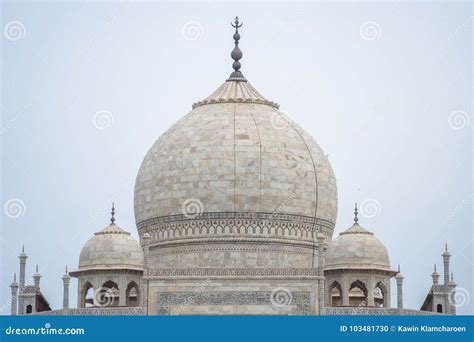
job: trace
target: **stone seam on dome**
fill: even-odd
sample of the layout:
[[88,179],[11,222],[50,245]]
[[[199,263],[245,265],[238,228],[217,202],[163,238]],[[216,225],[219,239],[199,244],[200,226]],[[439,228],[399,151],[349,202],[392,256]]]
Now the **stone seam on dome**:
[[[315,183],[314,186],[315,190],[315,205],[314,216],[316,219],[317,215],[318,197],[318,187],[317,172],[313,157],[309,148],[305,140],[299,130],[296,129],[294,124],[290,121],[288,121],[289,124],[299,136],[301,139],[309,155],[313,166]],[[273,113],[276,113],[281,116],[284,120],[288,120],[277,110]]]
[[258,207],[258,211],[260,211],[261,207],[262,191],[263,193],[262,182],[262,143],[261,138],[260,131],[257,124],[256,119],[254,115],[252,110],[250,110],[249,113],[255,125],[255,126],[259,140],[259,194],[260,192]]

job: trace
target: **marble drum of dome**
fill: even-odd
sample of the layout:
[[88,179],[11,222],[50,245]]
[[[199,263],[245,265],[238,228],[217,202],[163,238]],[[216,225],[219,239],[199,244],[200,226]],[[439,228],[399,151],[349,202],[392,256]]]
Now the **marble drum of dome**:
[[[138,172],[135,187],[135,217],[140,236],[146,232],[151,235],[150,265],[162,267],[223,267],[230,266],[255,267],[311,267],[316,234],[321,231],[331,241],[337,213],[337,193],[335,177],[327,157],[313,138],[279,109],[277,104],[267,100],[236,70],[226,82],[207,98],[193,105],[193,109],[160,137],[149,150]],[[272,254],[265,257],[256,254],[257,250],[250,248],[248,244],[258,244],[259,251],[264,250]],[[189,250],[191,243],[195,253],[177,256]]]

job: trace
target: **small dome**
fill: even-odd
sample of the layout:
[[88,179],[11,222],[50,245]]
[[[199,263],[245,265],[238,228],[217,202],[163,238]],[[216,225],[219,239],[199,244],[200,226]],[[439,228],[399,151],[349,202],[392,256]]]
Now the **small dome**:
[[390,264],[387,250],[380,240],[375,237],[373,233],[366,230],[357,223],[354,223],[354,225],[340,234],[337,238],[332,241],[327,250],[325,264],[325,270],[344,269],[374,269],[388,271],[390,270]]
[[86,242],[80,254],[79,267],[78,271],[105,269],[120,269],[143,270],[143,253],[140,245],[129,233],[113,223],[93,235],[94,236]]

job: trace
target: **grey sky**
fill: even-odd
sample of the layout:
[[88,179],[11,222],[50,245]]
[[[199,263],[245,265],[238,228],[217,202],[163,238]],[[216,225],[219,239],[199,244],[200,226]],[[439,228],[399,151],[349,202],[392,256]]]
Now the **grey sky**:
[[[405,279],[405,307],[419,309],[429,288],[434,262],[441,271],[443,245],[448,241],[455,281],[470,295],[470,303],[459,308],[459,313],[472,313],[473,252],[472,219],[472,3],[272,3],[239,5],[230,3],[82,3],[38,2],[2,2],[2,169],[2,205],[0,286],[2,314],[9,313],[10,283],[18,265],[18,254],[23,243],[29,256],[27,268],[30,282],[37,262],[42,274],[42,289],[54,308],[61,307],[63,267],[76,268],[80,251],[87,239],[108,223],[111,201],[117,204],[117,223],[137,237],[133,211],[133,186],[138,167],[151,145],[164,131],[191,109],[191,104],[206,97],[222,83],[231,71],[232,29],[229,22],[237,14],[245,22],[241,30],[242,72],[265,97],[276,102],[316,139],[328,155],[338,180],[339,210],[335,236],[351,225],[354,201],[375,203],[376,214],[362,213],[360,223],[373,232],[388,248],[393,269],[400,262]],[[21,199],[19,213],[4,210],[16,198]],[[72,304],[76,304],[76,281],[71,284]],[[109,121],[93,120],[96,113]],[[392,305],[397,303],[392,292]]]

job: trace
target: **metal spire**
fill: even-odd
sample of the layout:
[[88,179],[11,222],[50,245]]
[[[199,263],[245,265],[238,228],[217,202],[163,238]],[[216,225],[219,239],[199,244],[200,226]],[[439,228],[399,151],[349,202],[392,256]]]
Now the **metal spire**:
[[435,263],[434,266],[434,272],[437,272],[436,265]]
[[354,224],[358,224],[358,212],[357,203],[355,203],[354,216],[355,214],[354,219]]
[[38,264],[36,264],[36,273],[38,273]]
[[247,81],[243,75],[240,70],[242,64],[238,61],[242,58],[243,54],[238,45],[239,44],[240,36],[238,29],[244,24],[241,22],[239,22],[239,18],[237,16],[232,24],[231,21],[231,26],[235,28],[235,32],[233,36],[234,40],[235,46],[231,53],[231,56],[234,61],[232,66],[234,70],[226,81]]
[[65,274],[68,274],[68,267],[66,264],[65,269]]
[[16,271],[14,274],[13,283],[16,283]]
[[114,225],[115,223],[115,210],[114,203],[112,203],[111,218],[111,225]]

